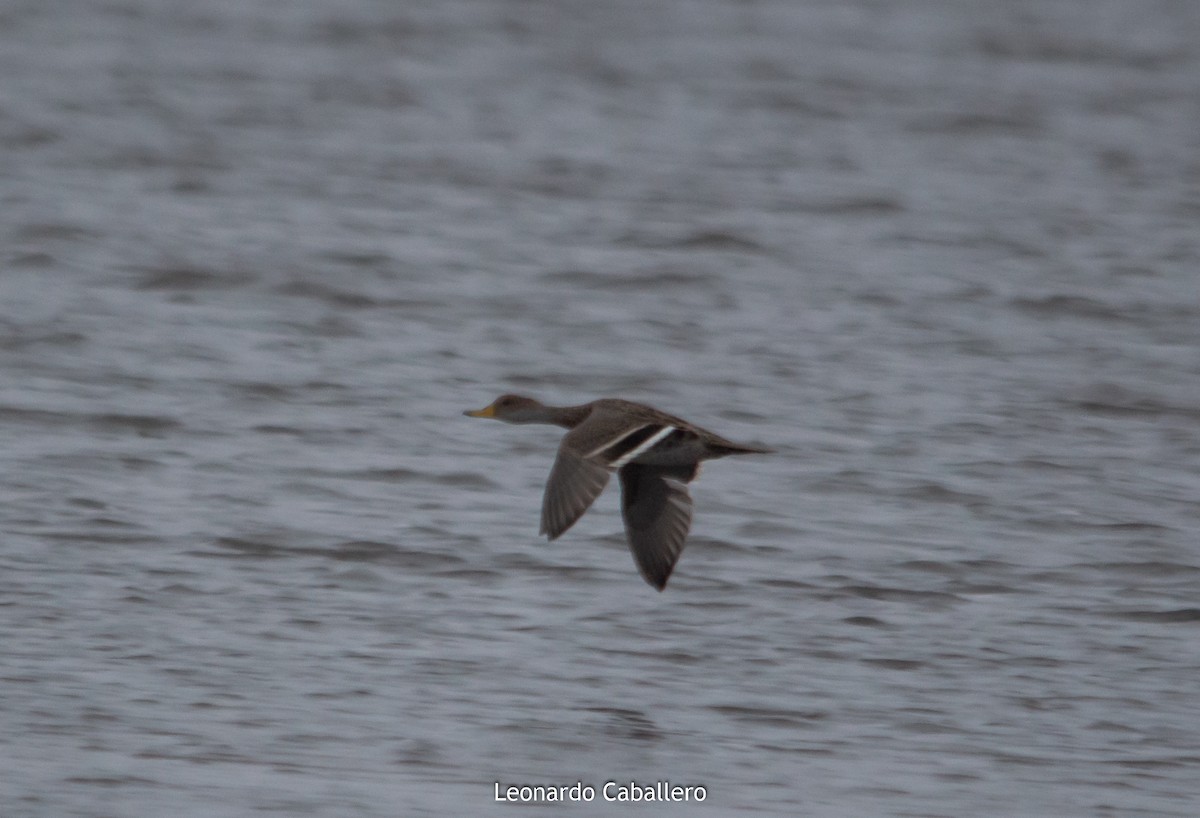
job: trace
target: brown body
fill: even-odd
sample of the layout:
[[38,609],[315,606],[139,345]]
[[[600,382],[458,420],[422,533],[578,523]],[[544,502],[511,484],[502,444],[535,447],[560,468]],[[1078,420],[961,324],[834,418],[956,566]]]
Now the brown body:
[[733,442],[686,421],[646,405],[619,399],[603,399],[580,405],[562,407],[546,406],[531,398],[505,394],[484,409],[465,412],[467,416],[494,418],[512,423],[541,423],[557,425],[570,430],[563,438],[546,487],[540,531],[552,540],[571,528],[603,490],[615,470],[622,483],[622,511],[630,548],[645,580],[662,591],[682,551],[691,522],[692,505],[686,484],[696,477],[701,461],[737,454],[768,453],[772,450]]

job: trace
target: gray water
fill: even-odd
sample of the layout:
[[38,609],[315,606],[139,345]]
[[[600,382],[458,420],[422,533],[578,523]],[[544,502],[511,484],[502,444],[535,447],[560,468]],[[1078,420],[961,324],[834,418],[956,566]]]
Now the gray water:
[[[873,816],[1196,816],[1200,786],[1200,4],[1187,0],[521,2],[164,2],[0,3],[0,798],[4,816],[397,816],[503,814]],[[505,390],[569,404],[608,394],[646,401],[732,437],[777,447],[777,455],[712,462],[694,485],[694,535],[662,595],[640,580],[625,547],[614,486],[560,542],[536,537],[541,491],[560,432],[462,418]],[[704,802],[633,806],[602,801],[605,781],[704,786]],[[494,785],[594,785],[590,805],[497,805]]]

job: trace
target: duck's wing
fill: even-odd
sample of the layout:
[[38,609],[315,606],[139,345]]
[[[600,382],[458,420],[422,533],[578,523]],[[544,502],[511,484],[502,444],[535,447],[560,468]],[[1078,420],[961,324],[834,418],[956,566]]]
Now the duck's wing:
[[[547,483],[543,503],[541,532],[553,540],[569,529],[586,511],[604,489],[612,472],[620,469],[636,457],[665,442],[682,431],[675,425],[683,422],[644,406],[623,401],[596,401],[587,418],[564,436]],[[691,480],[690,473],[679,479]]]
[[543,502],[540,532],[552,541],[568,530],[587,510],[607,485],[611,472],[605,465],[581,456],[572,444],[569,433],[560,445],[557,456],[546,485]]
[[648,583],[662,591],[684,547],[692,516],[692,502],[685,483],[695,477],[695,465],[680,467],[650,466],[630,463],[619,470],[622,489],[622,509],[629,546],[640,571]]
[[621,402],[605,401],[596,403],[584,421],[571,430],[563,437],[545,489],[540,532],[553,540],[568,530],[588,509],[606,486],[612,472],[620,465],[614,445],[623,453],[626,446],[635,445],[647,432],[653,433],[653,429],[642,431],[651,424],[629,413]]
[[583,458],[614,470],[653,452],[671,450],[686,438],[697,438],[693,427],[680,420],[643,405],[619,400],[596,401],[597,406],[586,420],[566,435],[563,443]]

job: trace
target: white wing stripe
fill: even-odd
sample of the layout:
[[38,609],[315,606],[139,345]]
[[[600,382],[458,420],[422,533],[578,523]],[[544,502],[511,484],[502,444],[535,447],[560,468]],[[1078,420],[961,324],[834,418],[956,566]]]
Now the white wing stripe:
[[625,454],[612,463],[611,467],[615,469],[623,466],[641,454],[651,449],[658,443],[668,435],[675,431],[676,427],[670,426],[665,426],[641,444]]
[[651,424],[644,424],[634,428],[623,434],[604,443],[584,456],[585,459],[590,459],[595,457],[604,451],[619,444],[623,441],[645,428]]

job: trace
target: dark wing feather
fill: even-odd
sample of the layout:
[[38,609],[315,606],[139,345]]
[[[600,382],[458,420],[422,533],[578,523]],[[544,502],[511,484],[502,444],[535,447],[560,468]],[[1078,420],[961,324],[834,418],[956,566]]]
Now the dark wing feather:
[[622,487],[622,509],[629,545],[636,563],[646,581],[661,591],[664,587],[683,549],[692,518],[692,502],[685,483],[695,475],[695,467],[663,467],[629,464],[619,470]]
[[611,471],[603,466],[580,457],[564,438],[546,485],[543,503],[540,533],[553,540],[568,530],[588,509],[603,490],[608,482]]

